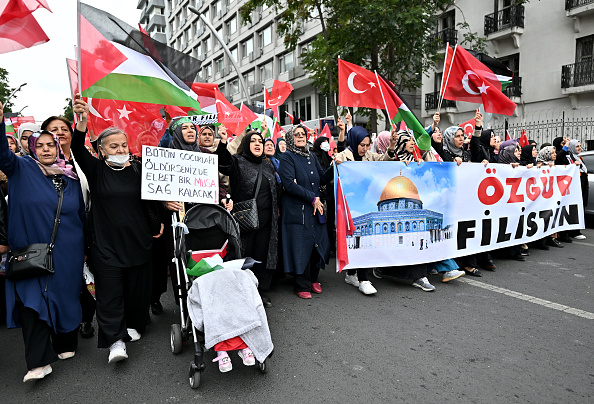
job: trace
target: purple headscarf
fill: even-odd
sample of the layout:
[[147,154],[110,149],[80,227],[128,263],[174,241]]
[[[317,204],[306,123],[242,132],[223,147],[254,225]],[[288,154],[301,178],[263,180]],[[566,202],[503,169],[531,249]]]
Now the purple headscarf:
[[[77,180],[79,179],[72,165],[66,162],[60,146],[59,140],[55,134],[46,130],[41,130],[43,131],[36,132],[31,135],[28,140],[29,144],[30,155],[37,163],[46,176],[58,175],[62,174],[72,179]],[[36,150],[36,143],[39,137],[45,134],[51,135],[56,145],[57,151],[56,159],[53,164],[49,165],[43,164],[39,161]]]

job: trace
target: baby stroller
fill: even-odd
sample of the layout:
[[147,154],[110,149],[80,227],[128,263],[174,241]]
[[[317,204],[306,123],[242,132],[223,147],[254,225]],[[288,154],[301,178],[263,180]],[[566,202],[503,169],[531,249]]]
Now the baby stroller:
[[[172,353],[177,354],[181,352],[184,344],[192,338],[194,347],[194,357],[189,370],[189,383],[192,388],[198,388],[200,384],[201,374],[205,369],[203,355],[205,351],[204,344],[204,333],[193,326],[188,310],[187,301],[188,292],[191,287],[195,278],[188,276],[186,271],[188,259],[193,251],[208,250],[219,250],[226,242],[226,254],[224,258],[225,262],[241,258],[241,243],[239,226],[228,211],[220,206],[212,204],[197,204],[188,210],[182,223],[178,222],[176,213],[173,215],[174,261],[176,265],[177,278],[178,282],[174,287],[175,297],[179,300],[180,312],[180,324],[172,324],[170,339]],[[259,370],[263,373],[267,373],[267,361],[257,362]]]

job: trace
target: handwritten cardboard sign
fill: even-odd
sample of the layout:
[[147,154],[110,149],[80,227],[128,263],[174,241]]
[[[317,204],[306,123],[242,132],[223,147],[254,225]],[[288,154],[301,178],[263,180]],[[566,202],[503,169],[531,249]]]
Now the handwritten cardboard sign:
[[218,155],[197,152],[164,148],[144,145],[143,150],[142,189],[142,199],[152,200],[218,204],[220,197],[219,192]]

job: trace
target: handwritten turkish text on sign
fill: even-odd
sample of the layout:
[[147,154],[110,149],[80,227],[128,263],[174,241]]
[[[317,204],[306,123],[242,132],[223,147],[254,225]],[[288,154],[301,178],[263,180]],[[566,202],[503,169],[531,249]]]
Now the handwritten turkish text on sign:
[[142,191],[142,199],[148,200],[175,201],[197,203],[206,203],[217,204],[219,199],[218,155],[149,146],[144,145],[143,150]]

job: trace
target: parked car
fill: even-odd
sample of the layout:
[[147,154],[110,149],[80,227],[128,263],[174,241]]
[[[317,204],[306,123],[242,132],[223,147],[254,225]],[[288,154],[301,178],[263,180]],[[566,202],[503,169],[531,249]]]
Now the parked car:
[[585,216],[594,217],[594,151],[587,151],[582,153],[578,155],[583,159],[583,160],[587,167],[588,175],[589,187],[589,191],[588,204],[584,208]]

